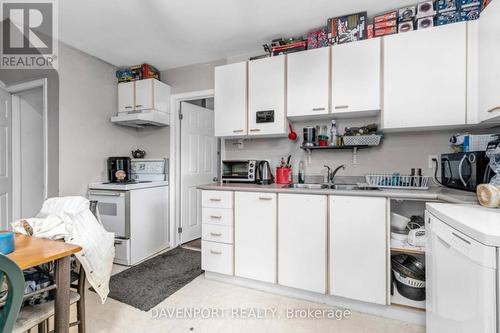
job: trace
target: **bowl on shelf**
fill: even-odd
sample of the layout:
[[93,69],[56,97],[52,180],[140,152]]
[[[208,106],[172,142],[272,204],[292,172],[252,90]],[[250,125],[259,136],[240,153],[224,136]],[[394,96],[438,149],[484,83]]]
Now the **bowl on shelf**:
[[411,220],[411,219],[407,217],[397,213],[392,212],[391,215],[391,223],[390,221],[391,226],[391,230],[398,233],[404,233],[408,234],[408,232],[406,229],[408,224]]

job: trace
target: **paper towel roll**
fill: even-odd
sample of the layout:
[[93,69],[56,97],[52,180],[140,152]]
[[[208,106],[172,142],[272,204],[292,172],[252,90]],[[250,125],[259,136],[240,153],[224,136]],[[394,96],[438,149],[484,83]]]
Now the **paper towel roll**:
[[490,208],[496,208],[500,207],[500,186],[496,186],[491,184],[482,184],[477,186],[477,197],[481,205]]

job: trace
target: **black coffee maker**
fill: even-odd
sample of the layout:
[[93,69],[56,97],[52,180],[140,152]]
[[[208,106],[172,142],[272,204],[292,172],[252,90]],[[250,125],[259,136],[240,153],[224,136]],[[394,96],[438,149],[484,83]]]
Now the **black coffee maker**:
[[128,157],[109,157],[107,162],[108,170],[108,176],[109,182],[114,183],[126,183],[132,181],[130,177],[131,169],[131,159]]

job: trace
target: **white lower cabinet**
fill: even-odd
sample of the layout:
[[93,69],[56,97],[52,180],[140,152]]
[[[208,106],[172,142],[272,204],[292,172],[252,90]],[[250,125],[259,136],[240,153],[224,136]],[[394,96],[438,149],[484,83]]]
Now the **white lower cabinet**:
[[278,194],[278,284],[319,293],[326,293],[326,258],[327,246],[326,242],[327,224],[327,196],[321,195]]
[[345,196],[329,196],[330,219],[329,224],[329,239],[330,243],[329,250],[330,270],[329,274],[330,294],[356,300],[386,305],[388,301],[387,283],[388,279],[388,272],[387,207],[386,198]]
[[230,244],[226,244],[202,240],[202,269],[206,271],[229,275],[233,275],[233,246]]
[[271,193],[235,192],[235,221],[234,225],[235,231],[235,276],[242,277],[272,283],[276,283],[276,245],[277,237],[276,233],[277,223],[277,194]]

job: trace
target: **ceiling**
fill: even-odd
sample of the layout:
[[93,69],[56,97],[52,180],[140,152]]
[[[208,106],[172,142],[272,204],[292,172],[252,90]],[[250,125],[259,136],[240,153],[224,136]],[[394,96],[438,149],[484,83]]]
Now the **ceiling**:
[[367,10],[369,16],[419,1],[405,0],[219,0],[93,0],[70,1],[59,1],[59,13],[60,39],[65,43],[117,66],[147,62],[162,70],[244,55],[263,53],[261,45],[277,37],[301,35],[312,29],[325,25],[328,17],[338,16]]

